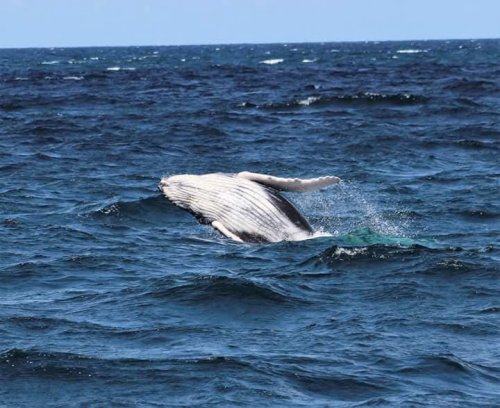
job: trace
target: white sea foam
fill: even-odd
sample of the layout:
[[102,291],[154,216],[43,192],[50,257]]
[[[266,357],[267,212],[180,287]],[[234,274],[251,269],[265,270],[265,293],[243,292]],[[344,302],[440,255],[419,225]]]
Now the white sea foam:
[[273,65],[278,64],[284,62],[284,59],[278,58],[274,59],[271,59],[260,61],[261,64]]
[[309,106],[313,103],[319,100],[321,98],[317,97],[311,96],[305,99],[301,100],[298,101],[298,104],[304,106]]
[[40,64],[45,65],[53,65],[58,64],[61,62],[58,60],[53,60],[49,61],[44,61]]
[[341,255],[345,255],[353,257],[354,256],[365,253],[368,249],[366,247],[356,248],[349,248],[337,247],[334,252],[334,255],[340,256]]
[[67,76],[62,78],[65,80],[82,80],[85,78],[82,76]]
[[137,69],[133,67],[123,67],[115,66],[113,67],[109,67],[105,70],[110,71],[122,71],[120,70],[129,71],[134,71]]
[[303,59],[302,62],[305,63],[313,63],[317,61],[317,59]]
[[425,49],[399,49],[401,50],[397,50],[396,53],[403,54],[408,54],[425,53],[429,51]]
[[99,57],[90,57],[90,60],[95,61],[99,60]]

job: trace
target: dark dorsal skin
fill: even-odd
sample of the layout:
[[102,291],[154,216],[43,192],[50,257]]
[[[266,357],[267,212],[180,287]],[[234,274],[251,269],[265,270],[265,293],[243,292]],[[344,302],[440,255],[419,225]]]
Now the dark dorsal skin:
[[280,194],[277,191],[266,186],[262,186],[266,189],[273,204],[277,207],[298,227],[310,233],[314,232],[312,228],[308,222],[304,217],[295,207],[295,206]]

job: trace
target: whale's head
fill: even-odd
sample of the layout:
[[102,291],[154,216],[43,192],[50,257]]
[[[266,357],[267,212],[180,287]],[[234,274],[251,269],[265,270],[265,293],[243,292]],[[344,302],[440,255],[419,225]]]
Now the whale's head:
[[159,189],[169,200],[182,207],[187,208],[197,194],[204,189],[203,180],[201,176],[197,175],[189,175],[186,174],[182,175],[176,175],[162,178],[158,186]]

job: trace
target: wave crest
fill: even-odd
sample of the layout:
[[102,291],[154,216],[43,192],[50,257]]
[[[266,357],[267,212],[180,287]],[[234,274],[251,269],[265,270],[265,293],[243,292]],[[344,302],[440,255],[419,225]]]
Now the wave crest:
[[419,104],[423,104],[427,102],[429,98],[427,96],[405,93],[390,94],[369,92],[348,95],[333,95],[311,96],[286,101],[272,102],[261,104],[248,101],[243,102],[238,106],[243,107],[270,110],[277,110],[288,109],[312,106],[345,105],[363,105],[367,104],[380,105],[392,105],[401,106]]

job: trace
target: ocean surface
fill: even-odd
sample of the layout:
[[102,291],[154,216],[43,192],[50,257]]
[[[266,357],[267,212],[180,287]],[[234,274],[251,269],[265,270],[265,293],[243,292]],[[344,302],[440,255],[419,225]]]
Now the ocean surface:
[[[500,158],[500,40],[56,49],[0,49],[0,405],[4,407],[326,407],[413,406],[494,407],[500,403]],[[334,235],[307,241],[270,244],[239,244],[228,240],[166,200],[156,189],[161,176],[184,173],[237,172],[245,170],[287,177],[340,176],[344,182],[316,192],[286,194],[317,229]]]

